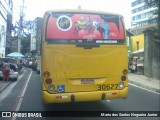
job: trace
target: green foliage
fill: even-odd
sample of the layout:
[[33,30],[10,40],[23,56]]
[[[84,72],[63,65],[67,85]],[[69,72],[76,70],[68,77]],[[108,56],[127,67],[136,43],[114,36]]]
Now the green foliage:
[[145,0],[146,5],[150,7],[158,7],[159,5],[159,0]]
[[21,47],[22,45],[21,50],[22,54],[26,55],[24,54],[29,53],[30,48],[30,44],[31,34],[26,34],[26,36],[22,38],[21,43]]
[[149,7],[157,7],[157,11],[153,14],[158,15],[158,22],[157,20],[158,25],[158,29],[160,32],[160,0],[145,0],[145,4]]

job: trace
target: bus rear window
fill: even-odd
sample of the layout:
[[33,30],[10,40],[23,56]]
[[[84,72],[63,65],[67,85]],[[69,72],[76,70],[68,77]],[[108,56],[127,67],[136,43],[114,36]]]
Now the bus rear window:
[[94,41],[96,43],[123,43],[125,38],[124,35],[124,29],[121,18],[122,17],[114,15],[98,14],[91,14],[63,13],[54,13],[50,15],[49,15],[47,20],[46,31],[46,41],[49,43],[69,43],[82,42],[88,40]]

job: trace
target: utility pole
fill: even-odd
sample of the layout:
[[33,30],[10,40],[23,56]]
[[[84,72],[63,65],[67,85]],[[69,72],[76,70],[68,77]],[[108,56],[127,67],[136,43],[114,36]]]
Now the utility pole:
[[23,30],[24,25],[23,21],[25,13],[24,15],[24,2],[26,1],[23,0],[22,6],[20,6],[20,17],[19,24],[18,37],[18,52],[21,53],[21,42]]

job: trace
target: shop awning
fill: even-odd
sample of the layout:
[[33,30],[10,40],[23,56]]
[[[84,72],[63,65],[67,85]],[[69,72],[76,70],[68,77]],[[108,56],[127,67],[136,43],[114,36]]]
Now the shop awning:
[[141,57],[139,56],[143,57],[144,53],[144,48],[141,49],[133,52],[132,53],[133,56],[136,56]]

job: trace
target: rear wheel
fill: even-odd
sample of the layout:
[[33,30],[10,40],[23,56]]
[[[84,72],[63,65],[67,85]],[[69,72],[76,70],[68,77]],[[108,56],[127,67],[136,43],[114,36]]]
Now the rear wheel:
[[14,81],[17,81],[17,78],[14,78]]
[[40,71],[37,70],[37,74],[40,74]]

